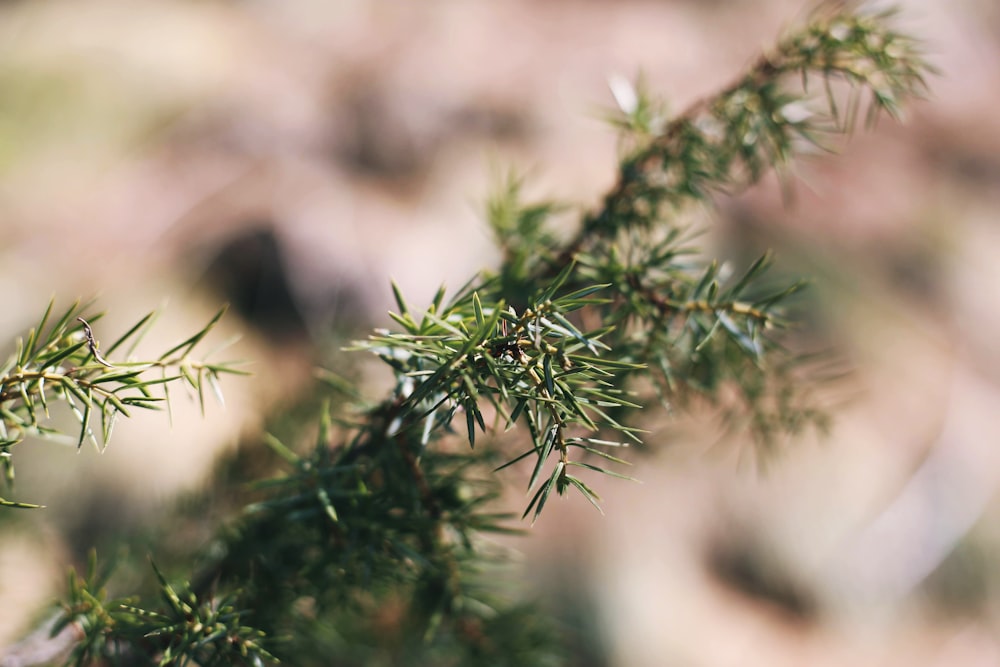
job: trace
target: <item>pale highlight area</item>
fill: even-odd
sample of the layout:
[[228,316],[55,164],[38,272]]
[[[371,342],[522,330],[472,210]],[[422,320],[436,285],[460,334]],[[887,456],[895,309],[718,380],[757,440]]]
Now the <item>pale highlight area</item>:
[[10,530],[4,530],[4,538],[0,544],[0,598],[4,602],[0,608],[0,647],[9,644],[31,628],[31,623],[38,612],[39,600],[51,600],[57,596],[65,579],[64,553],[60,550],[58,539],[53,535],[37,535],[29,537]]

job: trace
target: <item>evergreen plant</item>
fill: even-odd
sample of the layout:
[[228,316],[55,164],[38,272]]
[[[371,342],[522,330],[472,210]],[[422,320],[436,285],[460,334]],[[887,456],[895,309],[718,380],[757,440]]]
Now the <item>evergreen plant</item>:
[[[694,400],[716,404],[735,429],[752,435],[763,448],[821,418],[801,381],[801,361],[787,344],[790,300],[802,283],[777,284],[768,274],[768,253],[732,274],[700,252],[685,213],[753,184],[772,169],[787,179],[793,156],[813,149],[829,150],[863,118],[869,125],[924,90],[925,64],[913,39],[892,29],[892,14],[836,2],[818,10],[807,24],[788,33],[728,86],[672,117],[640,85],[621,91],[613,121],[623,137],[616,182],[597,209],[584,215],[568,236],[552,222],[567,209],[553,202],[525,202],[520,178],[510,176],[487,205],[487,219],[503,259],[449,294],[443,287],[426,308],[411,304],[397,284],[391,325],[353,344],[353,349],[375,355],[390,368],[395,382],[386,396],[372,402],[343,369],[320,369],[315,389],[285,421],[276,417],[262,441],[270,453],[248,446],[217,483],[227,485],[234,511],[208,544],[178,546],[165,537],[143,588],[120,591],[103,555],[69,578],[68,591],[39,642],[50,649],[37,664],[220,665],[240,664],[349,665],[556,665],[570,655],[558,628],[537,605],[511,594],[495,575],[509,556],[485,537],[523,530],[543,517],[553,495],[572,494],[600,509],[600,491],[624,473],[630,446],[643,442],[640,416],[662,404],[677,410]],[[76,305],[57,315],[52,304],[0,370],[0,452],[8,486],[1,512],[31,506],[12,497],[16,454],[30,437],[64,437],[105,446],[117,418],[169,401],[171,388],[187,384],[203,402],[206,389],[218,393],[218,376],[241,371],[232,364],[194,360],[193,351],[217,320],[152,360],[134,360],[129,350],[155,318],[149,315],[105,347],[94,332],[99,317]],[[501,478],[519,478],[528,492],[521,511],[510,513],[498,503]],[[56,404],[67,406],[79,425],[73,433],[59,432],[48,419]],[[8,650],[8,660],[28,654],[29,640]],[[197,519],[181,511],[178,522]]]

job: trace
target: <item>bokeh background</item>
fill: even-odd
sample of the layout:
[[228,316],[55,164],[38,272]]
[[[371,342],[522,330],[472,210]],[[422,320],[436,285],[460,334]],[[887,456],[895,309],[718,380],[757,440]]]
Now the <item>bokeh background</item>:
[[[783,31],[807,18],[810,4],[785,0],[513,0],[506,2],[335,0],[6,0],[0,10],[0,340],[10,341],[37,320],[51,295],[60,303],[97,296],[104,331],[121,331],[152,307],[165,308],[151,345],[175,342],[204,323],[222,300],[234,303],[218,339],[240,332],[232,354],[252,361],[253,378],[225,381],[226,407],[210,406],[206,417],[180,400],[171,427],[160,414],[124,422],[104,454],[41,443],[24,445],[17,483],[50,507],[42,516],[0,522],[0,646],[21,635],[59,588],[77,542],[156,521],[180,495],[206,483],[214,461],[303,390],[327,332],[386,324],[393,277],[413,303],[425,303],[442,282],[457,288],[472,272],[495,261],[480,204],[508,166],[526,173],[529,193],[590,209],[614,180],[616,137],[600,117],[613,103],[607,80],[639,73],[675,111],[728,82]],[[836,405],[831,432],[790,441],[762,471],[740,442],[722,442],[709,421],[683,417],[634,470],[643,484],[602,481],[606,518],[574,499],[556,503],[518,546],[527,579],[565,617],[570,609],[609,665],[996,665],[1000,660],[1000,309],[1000,6],[991,0],[900,0],[899,28],[924,38],[929,61],[938,68],[929,99],[909,106],[903,126],[884,119],[874,132],[857,134],[836,156],[802,160],[790,199],[772,181],[720,203],[705,243],[722,254],[774,246],[784,266],[813,276],[812,324],[851,372],[828,398]]]

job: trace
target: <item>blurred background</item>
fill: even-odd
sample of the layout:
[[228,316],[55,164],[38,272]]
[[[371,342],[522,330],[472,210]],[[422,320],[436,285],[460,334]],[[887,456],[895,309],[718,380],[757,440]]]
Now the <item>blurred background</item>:
[[[528,193],[591,209],[614,180],[616,136],[600,117],[613,103],[607,80],[643,72],[650,87],[676,111],[727,83],[782,32],[806,19],[811,4],[786,0],[514,0],[507,2],[329,0],[6,0],[0,4],[0,338],[8,342],[36,322],[51,295],[61,304],[96,296],[110,338],[156,306],[165,308],[150,347],[169,345],[201,327],[223,300],[234,304],[219,337],[242,333],[230,356],[251,360],[252,378],[225,380],[226,406],[210,406],[206,418],[180,400],[171,427],[159,413],[127,421],[104,454],[44,443],[24,445],[18,463],[20,499],[48,504],[44,516],[0,520],[0,646],[21,635],[60,588],[77,543],[156,521],[179,496],[205,484],[216,460],[304,389],[328,333],[386,325],[394,278],[412,303],[426,303],[442,282],[454,288],[495,259],[481,204],[508,166],[527,173]],[[698,416],[678,421],[634,471],[642,485],[602,479],[603,519],[578,498],[555,504],[517,547],[553,607],[577,611],[602,662],[611,665],[1000,665],[1000,323],[1000,5],[990,0],[900,0],[899,28],[924,38],[929,61],[940,70],[928,100],[908,106],[903,126],[887,120],[843,145],[842,155],[802,160],[791,199],[772,181],[725,201],[711,218],[710,251],[774,247],[784,267],[813,277],[813,326],[853,371],[836,389],[832,432],[791,442],[760,471],[738,442],[717,448],[718,434]]]

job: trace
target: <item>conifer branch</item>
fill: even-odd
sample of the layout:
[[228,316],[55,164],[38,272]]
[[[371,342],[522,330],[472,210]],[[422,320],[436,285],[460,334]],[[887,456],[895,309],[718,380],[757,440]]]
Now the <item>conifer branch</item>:
[[[12,489],[15,477],[14,448],[31,435],[57,441],[73,441],[78,449],[88,441],[100,450],[107,446],[118,418],[130,418],[132,409],[157,410],[164,404],[169,408],[169,385],[186,385],[196,394],[203,413],[205,384],[221,399],[219,376],[227,374],[245,374],[232,362],[210,362],[190,357],[192,350],[212,329],[225,312],[224,307],[195,335],[153,360],[138,360],[131,358],[136,347],[155,320],[154,312],[146,315],[108,347],[108,356],[127,347],[124,358],[112,364],[105,358],[91,324],[101,318],[100,314],[83,318],[85,307],[76,302],[52,322],[54,302],[50,302],[38,324],[31,329],[27,337],[16,340],[16,351],[0,368],[0,463],[4,470],[7,488]],[[55,404],[63,405],[75,416],[80,428],[76,434],[65,433],[49,425]],[[0,498],[0,507],[27,508],[39,506]]]
[[[930,69],[922,57],[917,41],[890,28],[893,11],[870,14],[829,4],[818,11],[810,24],[781,41],[773,51],[762,55],[745,74],[717,94],[699,100],[667,124],[663,131],[651,136],[621,163],[617,182],[598,211],[586,217],[576,238],[561,251],[557,265],[565,265],[572,257],[602,239],[614,238],[622,229],[648,227],[663,222],[663,215],[693,202],[705,200],[715,191],[751,185],[770,168],[783,168],[802,145],[824,146],[819,137],[832,133],[849,134],[854,129],[866,95],[870,98],[864,115],[870,127],[882,112],[897,118],[901,103],[926,91],[925,73]],[[811,80],[822,79],[824,104],[818,106],[808,92]],[[846,110],[840,109],[834,84],[839,81],[849,86]],[[639,103],[637,109],[647,108],[649,103]]]
[[[869,122],[923,91],[926,67],[913,40],[889,28],[890,13],[868,14],[842,3],[828,5],[803,29],[793,32],[730,85],[672,119],[657,117],[655,102],[643,96],[616,121],[630,133],[615,185],[566,241],[552,229],[550,219],[564,206],[521,201],[519,180],[511,178],[488,206],[488,219],[504,257],[498,269],[478,275],[447,299],[443,287],[425,310],[413,310],[395,284],[395,330],[380,329],[354,347],[374,354],[394,371],[394,387],[379,403],[367,404],[331,372],[323,374],[334,394],[319,410],[318,427],[308,443],[297,430],[263,438],[283,465],[276,475],[253,484],[254,500],[205,552],[190,584],[173,582],[157,569],[154,599],[110,598],[93,562],[85,576],[72,576],[58,625],[80,630],[70,661],[77,665],[117,659],[144,664],[266,664],[285,654],[294,664],[327,664],[331,661],[442,664],[553,664],[556,640],[544,613],[498,596],[492,568],[507,558],[484,544],[485,535],[511,532],[512,515],[491,509],[501,490],[494,471],[525,463],[528,500],[522,518],[538,519],[552,494],[578,493],[599,509],[600,498],[586,476],[622,476],[620,451],[641,439],[635,411],[647,398],[629,393],[638,374],[652,375],[666,401],[678,404],[691,394],[717,401],[766,443],[819,417],[793,381],[799,360],[781,345],[789,298],[802,284],[766,285],[767,254],[733,279],[719,262],[702,259],[679,221],[679,212],[757,182],[770,169],[783,170],[801,149],[852,131],[866,97]],[[233,368],[192,361],[189,356],[209,326],[150,362],[127,362],[119,346],[145,327],[145,319],[106,350],[74,306],[52,327],[47,314],[0,373],[0,454],[11,475],[10,449],[28,433],[43,432],[48,400],[61,400],[77,408],[81,442],[91,437],[90,414],[106,417],[157,404],[151,387],[185,382],[203,400],[203,386]],[[527,444],[524,452],[509,457],[497,443],[499,433],[519,427]]]

